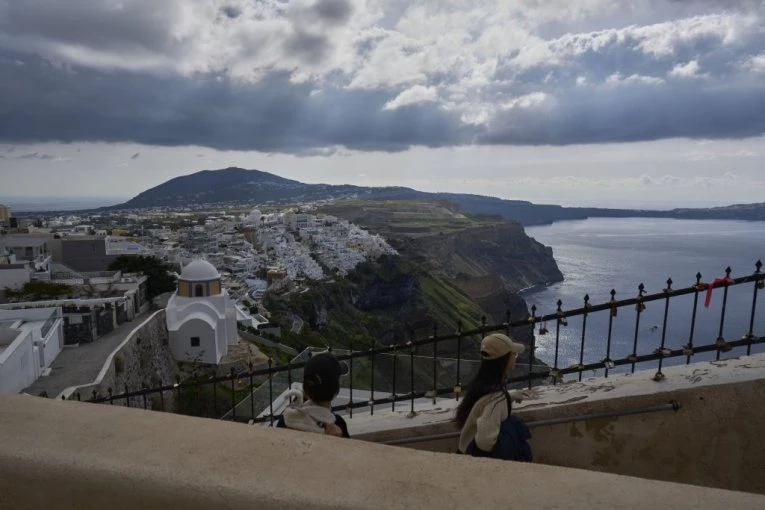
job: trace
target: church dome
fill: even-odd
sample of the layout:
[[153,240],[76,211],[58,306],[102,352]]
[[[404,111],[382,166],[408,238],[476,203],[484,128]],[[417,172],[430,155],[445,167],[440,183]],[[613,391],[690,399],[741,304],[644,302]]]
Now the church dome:
[[191,262],[183,268],[180,277],[181,280],[188,281],[208,281],[222,278],[216,268],[210,263],[202,259],[198,259]]

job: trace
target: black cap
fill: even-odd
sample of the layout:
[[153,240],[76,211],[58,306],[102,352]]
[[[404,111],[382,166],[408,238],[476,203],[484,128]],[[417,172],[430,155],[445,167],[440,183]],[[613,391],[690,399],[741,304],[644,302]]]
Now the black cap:
[[348,365],[344,362],[340,362],[329,351],[313,355],[304,366],[303,376],[303,380],[317,386],[338,381],[341,376],[348,373]]

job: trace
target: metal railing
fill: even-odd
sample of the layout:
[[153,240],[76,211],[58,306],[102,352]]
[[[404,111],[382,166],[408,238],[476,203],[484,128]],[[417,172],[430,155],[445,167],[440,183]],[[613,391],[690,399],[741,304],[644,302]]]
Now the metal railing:
[[57,309],[52,312],[50,316],[46,321],[41,328],[41,337],[45,338],[48,334],[51,329],[58,319],[62,318],[61,314],[59,309]]
[[[546,380],[556,385],[567,376],[581,380],[583,373],[600,369],[606,378],[620,366],[633,372],[638,364],[656,364],[655,382],[664,379],[663,369],[665,360],[674,359],[690,363],[692,356],[699,353],[715,353],[715,358],[735,348],[744,348],[748,356],[753,346],[765,343],[765,337],[754,332],[758,291],[765,288],[765,278],[761,262],[757,260],[754,273],[731,279],[731,268],[726,268],[724,277],[705,284],[700,273],[689,287],[674,289],[670,278],[661,292],[647,295],[641,283],[635,297],[617,300],[612,289],[610,301],[592,305],[586,295],[582,307],[563,311],[560,300],[554,313],[538,316],[533,305],[530,316],[522,320],[510,321],[510,311],[503,324],[487,325],[485,317],[478,328],[464,330],[460,322],[452,333],[440,334],[436,326],[428,337],[379,347],[356,349],[351,343],[347,353],[335,355],[349,364],[348,386],[349,402],[332,407],[336,411],[345,411],[352,418],[354,409],[367,408],[372,415],[376,407],[410,401],[410,412],[414,414],[415,400],[426,399],[436,402],[439,397],[460,398],[464,382],[479,362],[462,358],[464,342],[475,341],[492,332],[512,333],[517,328],[541,328],[531,335],[528,361],[522,367],[524,374],[509,379],[508,384],[533,386]],[[212,417],[244,422],[273,422],[279,417],[274,412],[274,390],[282,392],[275,381],[286,377],[287,388],[302,371],[306,361],[291,362],[278,366],[269,358],[267,368],[255,369],[250,362],[248,370],[237,373],[233,369],[225,376],[199,377],[151,388],[145,387],[116,393],[110,387],[106,396],[95,393],[86,401],[166,410],[165,395],[174,394],[176,402],[212,397]],[[747,310],[748,322],[738,340],[728,341],[723,335],[728,307],[729,288],[752,284],[751,307]],[[696,343],[699,296],[719,287],[723,294],[716,339],[710,343]],[[667,337],[670,302],[683,296],[693,298],[687,341],[682,345],[670,346]],[[640,320],[648,302],[663,302],[661,339],[658,347],[640,352]],[[560,330],[574,317],[582,317],[578,362],[566,367],[560,366]],[[635,325],[631,340],[631,354],[614,358],[614,320],[620,309],[634,308]],[[587,346],[588,318],[598,313],[608,314],[605,348],[596,362],[584,362]],[[555,345],[551,366],[535,366],[534,354],[538,335],[547,334],[546,322],[555,323]],[[268,398],[265,416],[252,403],[246,411],[236,405],[258,388]],[[454,358],[445,359],[439,356],[439,347],[448,341],[456,341]],[[425,357],[416,353],[420,347],[429,347],[433,350]],[[354,385],[357,392],[366,395],[362,400],[354,400]],[[73,396],[80,401],[83,397],[78,393]]]

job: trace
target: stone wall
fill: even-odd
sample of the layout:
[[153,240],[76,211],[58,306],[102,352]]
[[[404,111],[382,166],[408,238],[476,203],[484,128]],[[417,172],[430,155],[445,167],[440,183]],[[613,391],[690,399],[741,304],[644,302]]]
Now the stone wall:
[[[762,438],[765,409],[759,404],[765,400],[765,353],[732,359],[664,368],[665,380],[658,382],[652,380],[653,370],[640,371],[633,374],[537,388],[542,396],[514,406],[514,413],[531,422],[615,412],[629,412],[675,401],[681,406],[679,410],[632,414],[533,428],[531,444],[536,462],[547,464],[736,490],[765,493],[765,442]],[[351,435],[371,441],[382,441],[454,433],[457,429],[453,422],[455,401],[442,399],[436,408],[418,410],[417,417],[407,418],[408,406],[395,413],[375,412],[374,420],[363,415],[348,422]],[[442,452],[456,452],[457,438],[450,438],[409,444],[411,448]]]
[[[92,398],[94,390],[101,397],[108,397],[110,387],[115,394],[125,392],[126,388],[130,391],[136,391],[144,387],[152,388],[174,383],[178,370],[177,365],[170,352],[168,345],[168,335],[164,309],[156,312],[135,329],[107,360],[95,384],[83,386],[68,392],[70,400],[78,391],[83,399]],[[174,410],[175,392],[167,391],[162,393],[162,400],[158,394],[147,395],[146,407],[150,409],[160,409],[163,403],[165,410]],[[144,407],[144,400],[141,395],[130,399],[129,406],[134,407]],[[115,404],[126,405],[126,400],[114,401]]]

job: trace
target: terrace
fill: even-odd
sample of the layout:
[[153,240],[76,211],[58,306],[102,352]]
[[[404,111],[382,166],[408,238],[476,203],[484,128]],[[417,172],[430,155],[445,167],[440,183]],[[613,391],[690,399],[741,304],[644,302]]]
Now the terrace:
[[[338,411],[346,413],[353,440],[343,444],[341,452],[336,439],[247,424],[270,424],[280,412],[278,398],[283,388],[299,381],[303,361],[214,377],[136,388],[117,393],[104,384],[94,387],[88,403],[3,395],[2,405],[11,412],[0,424],[0,432],[19,441],[0,445],[0,490],[22,505],[42,504],[65,491],[77,502],[113,498],[120,505],[174,506],[222,508],[238,504],[310,508],[333,508],[507,506],[508,502],[545,507],[633,508],[662,505],[684,508],[765,507],[765,444],[759,431],[764,411],[755,404],[765,398],[765,338],[759,332],[758,295],[765,281],[759,261],[751,275],[720,280],[712,312],[720,315],[714,331],[700,328],[699,300],[711,287],[700,278],[690,287],[673,289],[671,280],[659,294],[640,292],[634,297],[585,306],[538,316],[535,310],[524,320],[440,334],[387,346],[336,353],[351,369]],[[450,418],[475,361],[438,356],[440,345],[473,341],[489,332],[532,327],[536,331],[543,324],[550,324],[549,338],[556,340],[549,367],[530,362],[511,382],[517,386],[536,387],[541,397],[514,408],[531,425],[536,464],[526,465],[453,455],[457,435]],[[126,407],[173,411],[181,396],[230,387],[231,404],[213,411],[214,420],[132,409]],[[638,324],[649,303],[661,304],[662,332],[650,338],[635,332],[631,352],[620,352],[612,335],[615,316]],[[561,329],[574,320],[582,321],[581,352],[577,363],[564,366],[560,343]],[[668,334],[667,324],[680,304],[692,305],[692,318],[683,341]],[[241,385],[269,395],[263,408],[240,406]],[[598,353],[587,341],[597,321],[598,316],[608,328],[606,348]],[[62,424],[40,440],[40,431],[22,424],[34,417],[36,422]],[[746,309],[732,315],[732,293],[750,295]],[[41,474],[46,478],[49,491],[30,490]],[[85,400],[86,389],[63,396],[71,400]],[[313,462],[294,462],[296,458],[321,460],[321,469]]]

